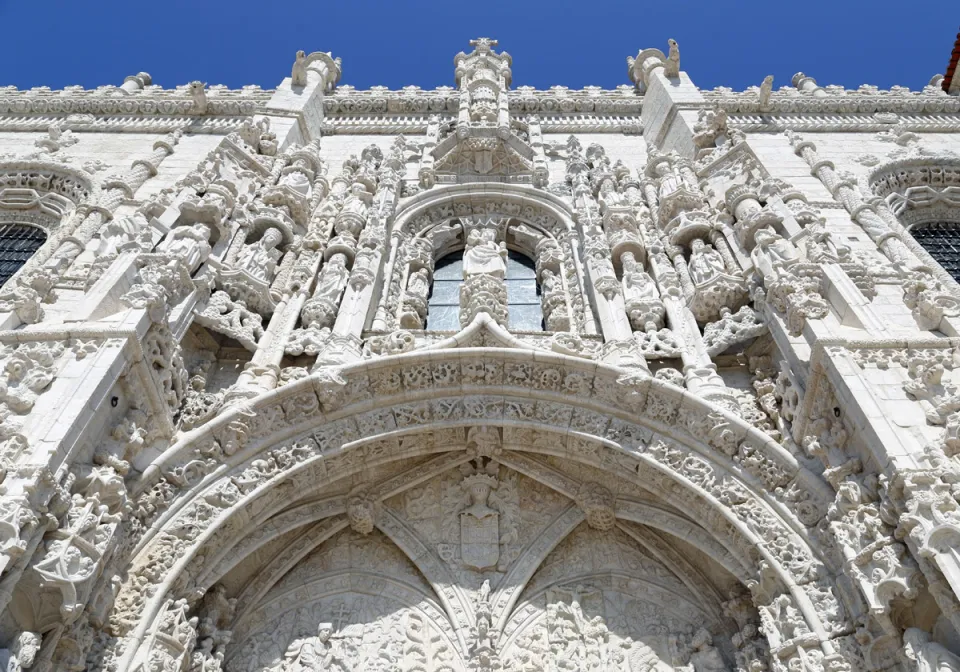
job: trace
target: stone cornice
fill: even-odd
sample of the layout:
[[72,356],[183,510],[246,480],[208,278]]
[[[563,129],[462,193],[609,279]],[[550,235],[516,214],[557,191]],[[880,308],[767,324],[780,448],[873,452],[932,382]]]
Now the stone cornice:
[[165,133],[180,131],[196,134],[224,135],[239,130],[248,116],[214,116],[160,115],[150,116],[138,115],[108,116],[80,115],[57,116],[52,114],[32,115],[0,115],[0,132],[45,132],[49,126],[55,122],[66,122],[70,130],[82,132]]
[[872,114],[879,113],[914,114],[955,113],[960,112],[960,98],[948,95],[934,87],[920,91],[911,91],[901,87],[883,91],[865,86],[855,90],[845,90],[838,87],[825,87],[823,96],[788,88],[772,92],[767,105],[761,110],[759,91],[755,88],[740,93],[721,89],[701,91],[702,95],[710,107],[719,106],[730,114],[758,114],[837,113],[844,114],[855,113]]
[[[378,134],[391,135],[403,133],[413,135],[426,133],[430,115],[425,114],[391,115],[369,114],[365,115],[329,115],[321,127],[323,135],[366,134]],[[614,133],[635,134],[643,133],[639,114],[619,115],[569,114],[567,115],[541,115],[541,132],[548,133],[608,132]],[[454,119],[451,115],[443,114],[444,117]]]
[[[225,134],[236,130],[244,119],[255,114],[276,115],[267,108],[272,91],[253,87],[235,89],[213,86],[205,90],[207,101],[203,114],[197,114],[189,88],[166,89],[152,85],[133,94],[113,86],[87,90],[76,86],[57,91],[42,87],[20,92],[13,87],[0,88],[0,131],[41,131],[57,120],[72,129],[105,132],[168,132],[179,129],[197,133]],[[709,109],[720,105],[729,115],[729,125],[746,132],[781,132],[785,130],[816,132],[881,132],[898,123],[915,132],[960,132],[960,99],[931,87],[916,92],[899,87],[883,91],[867,86],[852,91],[828,86],[817,94],[786,87],[773,93],[762,111],[757,87],[739,93],[722,88],[702,92],[704,103],[681,105],[682,109]],[[343,85],[324,98],[324,134],[417,134],[425,132],[430,116],[453,117],[459,108],[459,93],[451,87],[387,89],[381,86],[360,91]],[[610,90],[592,86],[577,90],[558,86],[544,91],[522,86],[508,92],[510,110],[519,119],[528,114],[540,115],[543,133],[604,132],[639,133],[643,96],[627,85]]]
[[[115,87],[101,87],[92,91],[73,86],[56,92],[43,87],[22,91],[17,90],[13,87],[0,88],[0,114],[42,114],[57,115],[70,114],[163,116],[192,114],[194,110],[194,101],[187,87],[172,89],[151,86],[132,94]],[[230,116],[254,114],[265,106],[273,92],[255,87],[247,87],[237,90],[214,86],[206,89],[207,107],[202,116]]]

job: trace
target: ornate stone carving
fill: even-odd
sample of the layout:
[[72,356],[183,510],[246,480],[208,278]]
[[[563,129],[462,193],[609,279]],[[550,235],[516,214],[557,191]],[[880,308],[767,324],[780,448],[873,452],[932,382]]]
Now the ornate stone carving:
[[602,531],[608,531],[614,527],[616,520],[614,508],[614,496],[607,488],[597,483],[583,483],[577,493],[577,503],[583,512],[589,525],[594,529]]
[[[0,607],[6,612],[0,658],[11,669],[212,672],[230,670],[560,671],[881,670],[958,667],[948,626],[960,627],[957,496],[960,413],[955,380],[958,305],[953,281],[916,246],[909,232],[959,207],[957,158],[928,142],[954,133],[960,104],[936,88],[845,91],[798,74],[792,88],[700,91],[679,68],[679,48],[643,50],[628,66],[633,87],[536,90],[512,84],[511,58],[480,38],[456,58],[456,87],[357,90],[339,83],[340,63],[328,54],[298,52],[290,77],[271,92],[193,84],[163,91],[143,73],[97,90],[0,90],[0,137],[41,152],[0,158],[0,222],[40,227],[48,240],[0,294]],[[506,248],[533,259],[546,333],[509,333]],[[464,249],[460,334],[426,331],[434,259]],[[858,158],[816,148],[793,130],[850,131],[877,145]],[[101,148],[159,136],[153,153],[122,169]],[[788,184],[767,173],[796,159],[798,153],[819,183]],[[175,147],[181,161],[158,168]]]
[[258,342],[263,335],[262,317],[258,314],[247,309],[243,301],[234,301],[226,291],[216,291],[211,296],[205,307],[197,312],[197,323],[235,339],[249,349],[255,350]]

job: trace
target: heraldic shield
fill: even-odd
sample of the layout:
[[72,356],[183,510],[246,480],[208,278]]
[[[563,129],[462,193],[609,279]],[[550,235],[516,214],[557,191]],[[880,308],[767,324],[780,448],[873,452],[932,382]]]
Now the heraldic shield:
[[466,478],[463,483],[472,500],[472,505],[460,513],[461,547],[461,559],[464,565],[479,570],[495,567],[499,559],[499,513],[487,505],[487,500],[491,491],[498,483],[497,479],[487,475],[479,474]]

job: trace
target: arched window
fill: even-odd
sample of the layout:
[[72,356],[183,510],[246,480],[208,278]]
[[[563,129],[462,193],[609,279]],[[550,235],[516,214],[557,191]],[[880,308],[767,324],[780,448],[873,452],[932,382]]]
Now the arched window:
[[510,329],[522,331],[534,331],[543,330],[543,315],[535,268],[533,262],[523,254],[509,251],[506,267],[506,282],[508,313],[508,325]]
[[428,311],[425,328],[434,331],[456,331],[460,329],[459,315],[460,299],[460,288],[463,282],[463,251],[459,250],[444,257],[435,263],[431,291],[428,302]]
[[[507,258],[505,283],[507,295],[508,328],[520,331],[543,331],[543,316],[534,262],[522,254],[510,251]],[[434,331],[455,331],[460,329],[460,289],[463,283],[463,250],[444,256],[435,265],[425,328]]]
[[4,284],[19,270],[44,243],[46,239],[46,233],[39,228],[28,225],[12,223],[13,224],[0,224],[0,285]]
[[956,280],[960,283],[960,224],[945,222],[931,222],[917,225],[909,231],[916,241]]

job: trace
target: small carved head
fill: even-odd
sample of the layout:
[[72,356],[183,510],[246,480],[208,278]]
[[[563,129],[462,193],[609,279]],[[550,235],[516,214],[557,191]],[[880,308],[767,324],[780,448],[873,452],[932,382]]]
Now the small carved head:
[[271,227],[265,231],[262,237],[262,244],[267,249],[272,249],[278,246],[282,241],[283,237],[281,232],[279,229]]

